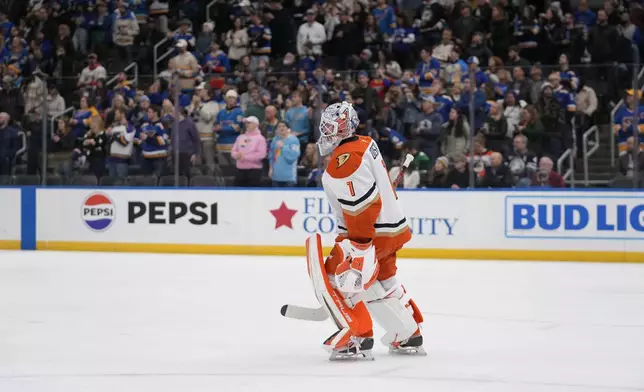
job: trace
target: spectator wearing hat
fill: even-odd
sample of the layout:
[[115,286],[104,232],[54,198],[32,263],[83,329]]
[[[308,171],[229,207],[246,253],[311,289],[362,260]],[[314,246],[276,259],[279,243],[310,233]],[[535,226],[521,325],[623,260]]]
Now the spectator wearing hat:
[[183,93],[190,92],[194,89],[197,77],[201,68],[195,56],[188,51],[188,43],[184,40],[179,40],[176,44],[178,54],[169,61],[169,70],[177,74],[179,78],[179,82],[178,85]]
[[273,187],[293,187],[297,185],[297,164],[301,151],[300,143],[297,137],[292,134],[286,123],[279,121],[275,135],[270,145],[269,160],[269,176],[272,181]]
[[112,24],[113,32],[112,39],[119,52],[119,56],[126,61],[125,65],[126,65],[132,62],[132,49],[136,36],[138,36],[140,31],[138,22],[134,13],[128,10],[124,0],[119,0],[116,8],[113,14]]
[[468,74],[470,78],[473,74],[476,86],[480,88],[484,85],[490,85],[490,80],[486,72],[481,69],[479,65],[480,61],[478,57],[473,56],[468,59],[469,72]]
[[259,121],[256,117],[252,116],[243,119],[245,126],[245,132],[237,138],[232,148],[231,155],[236,162],[237,174],[235,181],[235,185],[241,187],[258,187],[261,183],[261,177],[263,162],[267,155],[267,145],[266,140],[259,130]]
[[196,40],[191,30],[192,21],[185,19],[180,21],[179,29],[175,32],[168,33],[168,37],[172,39],[173,44],[176,45],[180,40],[184,40],[187,44],[187,50],[191,51],[195,50],[196,46]]
[[214,129],[217,136],[217,149],[221,151],[227,152],[231,151],[232,147],[241,131],[241,127],[243,119],[243,111],[238,105],[238,93],[234,90],[231,89],[226,92],[225,96],[226,106],[218,112]]
[[269,57],[271,53],[272,34],[270,28],[264,25],[259,13],[253,13],[251,16],[251,23],[247,29],[247,33],[249,38],[251,61],[250,68],[252,72],[258,69],[260,61],[269,62]]
[[545,156],[540,159],[539,164],[538,170],[533,174],[532,181],[532,186],[555,188],[565,188],[565,184],[563,178],[560,174],[553,170],[554,164],[551,158]]
[[82,88],[91,87],[95,87],[99,80],[105,80],[107,77],[107,73],[105,69],[98,61],[98,56],[94,53],[90,53],[87,58],[87,65],[81,72],[78,79],[77,87]]
[[3,111],[0,115],[0,175],[11,175],[14,161],[16,154],[22,146],[18,129],[9,124],[11,119],[9,114]]
[[427,188],[446,188],[447,175],[449,171],[449,162],[448,157],[442,156],[437,158],[433,166],[428,175],[427,184]]
[[326,32],[323,25],[315,20],[315,11],[311,9],[306,12],[306,22],[299,27],[297,35],[297,50],[300,57],[311,56],[317,57],[322,55],[322,46],[327,40]]
[[135,126],[136,128],[140,128],[142,124],[148,121],[147,117],[148,113],[148,109],[150,108],[151,104],[149,97],[145,95],[141,95],[136,98],[136,106],[129,112],[128,117],[129,122]]
[[439,156],[439,144],[441,140],[443,119],[438,111],[436,111],[436,101],[432,96],[424,95],[421,106],[421,110],[416,116],[416,121],[412,128],[412,134],[419,142],[419,149],[433,160]]

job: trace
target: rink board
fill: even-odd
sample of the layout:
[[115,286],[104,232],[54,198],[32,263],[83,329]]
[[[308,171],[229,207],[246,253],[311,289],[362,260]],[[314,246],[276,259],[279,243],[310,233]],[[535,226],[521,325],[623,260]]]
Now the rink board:
[[8,189],[0,188],[0,249],[16,250],[21,248],[21,232],[22,228],[21,221],[21,193],[20,189]]
[[[44,188],[35,190],[36,217],[34,232],[36,249],[182,253],[206,253],[272,255],[303,255],[305,238],[317,232],[321,233],[326,247],[334,243],[336,223],[323,191],[314,189],[280,190],[165,189],[117,188],[87,189]],[[413,234],[412,240],[400,253],[400,257],[431,258],[644,262],[644,192],[565,191],[423,191],[399,191],[399,197]]]

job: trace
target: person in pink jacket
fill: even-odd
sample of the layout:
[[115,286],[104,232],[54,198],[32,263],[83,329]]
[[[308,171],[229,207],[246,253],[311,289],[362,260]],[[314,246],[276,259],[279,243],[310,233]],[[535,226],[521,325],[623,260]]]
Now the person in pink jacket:
[[267,143],[265,138],[261,133],[259,129],[259,122],[258,118],[254,116],[244,118],[245,127],[246,131],[236,139],[232,149],[232,158],[236,160],[237,176],[235,180],[235,186],[244,187],[260,187],[263,163],[267,156]]

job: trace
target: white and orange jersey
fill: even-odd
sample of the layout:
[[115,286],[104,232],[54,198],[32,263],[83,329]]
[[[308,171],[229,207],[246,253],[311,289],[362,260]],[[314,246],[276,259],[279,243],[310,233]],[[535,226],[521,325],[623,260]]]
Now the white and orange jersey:
[[389,178],[386,166],[377,145],[371,138],[363,136],[353,136],[343,141],[333,152],[330,161],[322,179],[324,189],[338,222],[338,233],[340,237],[362,242],[373,240],[378,258],[382,259],[391,255],[412,237],[408,223],[398,202],[398,198]]

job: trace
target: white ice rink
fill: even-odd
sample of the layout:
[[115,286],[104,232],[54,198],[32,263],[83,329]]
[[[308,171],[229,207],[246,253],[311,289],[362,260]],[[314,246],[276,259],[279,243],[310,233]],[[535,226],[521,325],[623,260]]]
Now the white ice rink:
[[424,313],[427,357],[390,357],[382,345],[375,348],[376,362],[330,363],[320,343],[335,330],[330,321],[319,323],[282,318],[278,310],[285,303],[316,306],[302,258],[78,253],[39,253],[0,252],[0,392],[195,392],[264,391],[331,392],[337,391],[524,392],[563,392],[644,391],[644,265],[410,260],[400,260],[399,275]]

